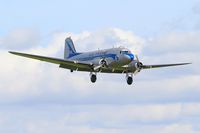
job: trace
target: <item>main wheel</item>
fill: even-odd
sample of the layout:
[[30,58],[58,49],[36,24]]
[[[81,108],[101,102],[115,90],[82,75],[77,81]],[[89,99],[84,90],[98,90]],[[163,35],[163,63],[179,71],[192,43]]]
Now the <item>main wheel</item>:
[[97,78],[96,79],[96,75],[92,74],[90,78],[92,83],[95,83]]
[[133,81],[132,77],[128,77],[127,80],[127,84],[130,85],[131,85]]

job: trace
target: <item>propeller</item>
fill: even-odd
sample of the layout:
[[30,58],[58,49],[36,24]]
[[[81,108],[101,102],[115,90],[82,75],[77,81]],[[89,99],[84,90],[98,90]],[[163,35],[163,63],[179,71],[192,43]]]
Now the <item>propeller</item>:
[[100,63],[103,67],[107,67],[108,65],[107,64],[107,60],[106,62],[105,58],[104,58],[100,60],[99,65]]
[[99,65],[98,65],[93,68],[95,72],[96,71],[101,71],[99,70],[103,67],[108,67],[108,66],[107,62],[105,58],[103,58],[99,61]]
[[142,68],[143,69],[147,69],[156,68],[167,67],[176,66],[185,65],[192,64],[190,63],[182,63],[168,64],[163,64],[149,65],[143,65],[143,63],[139,61],[139,59],[137,55],[135,55],[136,59],[136,62],[135,67],[137,67],[138,68],[136,72],[140,72]]
[[142,61],[141,63],[138,57],[138,55],[135,55],[136,59],[135,68],[136,66],[136,71],[134,72],[134,76],[135,75],[140,72],[143,68],[144,67]]
[[139,62],[139,60],[138,55],[135,55],[137,61]]
[[136,66],[139,68],[139,72],[143,67],[143,63],[139,61],[139,59],[137,55],[135,55],[137,63],[136,62]]

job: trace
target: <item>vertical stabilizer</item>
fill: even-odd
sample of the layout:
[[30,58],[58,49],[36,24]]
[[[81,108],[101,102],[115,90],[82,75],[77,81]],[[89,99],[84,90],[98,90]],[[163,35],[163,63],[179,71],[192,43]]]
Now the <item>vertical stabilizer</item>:
[[76,53],[76,52],[73,41],[72,41],[71,37],[69,37],[65,39],[65,44],[64,55],[64,59],[70,58],[71,57],[77,54]]

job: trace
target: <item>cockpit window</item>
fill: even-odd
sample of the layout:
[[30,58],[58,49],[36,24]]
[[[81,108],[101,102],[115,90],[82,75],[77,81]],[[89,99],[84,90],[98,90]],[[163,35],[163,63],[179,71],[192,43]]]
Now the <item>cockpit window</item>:
[[128,51],[120,51],[121,54],[128,54],[130,52]]

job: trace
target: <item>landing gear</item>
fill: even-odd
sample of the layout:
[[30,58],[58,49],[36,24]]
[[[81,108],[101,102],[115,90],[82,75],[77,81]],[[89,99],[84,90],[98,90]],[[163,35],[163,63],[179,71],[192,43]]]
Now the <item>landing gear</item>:
[[96,73],[90,73],[90,79],[92,83],[95,83],[97,78],[96,75]]
[[132,77],[128,77],[127,80],[127,84],[130,85],[131,85],[133,81]]
[[133,78],[133,74],[131,73],[127,73],[126,76],[127,84],[130,85],[132,84],[133,80],[132,76]]
[[[126,80],[128,85],[131,85],[133,82],[133,77],[132,79],[133,75],[132,73],[126,73]],[[95,83],[97,79],[96,72],[90,72],[90,79],[92,83]]]

